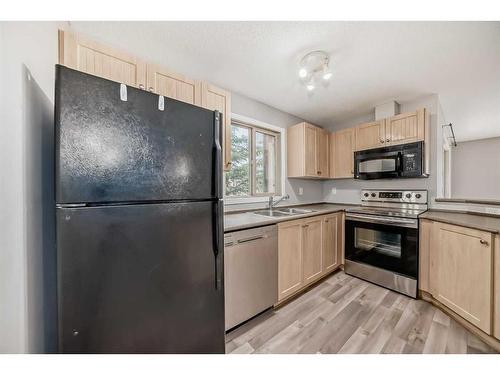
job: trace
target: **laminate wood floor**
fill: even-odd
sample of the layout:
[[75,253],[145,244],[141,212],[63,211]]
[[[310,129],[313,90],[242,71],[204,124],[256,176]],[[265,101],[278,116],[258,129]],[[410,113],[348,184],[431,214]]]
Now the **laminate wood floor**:
[[440,310],[429,303],[421,300],[416,300],[353,277],[340,271],[326,278],[323,282],[282,307],[273,311],[266,312],[244,324],[226,335],[226,353],[472,353],[495,353],[495,351]]

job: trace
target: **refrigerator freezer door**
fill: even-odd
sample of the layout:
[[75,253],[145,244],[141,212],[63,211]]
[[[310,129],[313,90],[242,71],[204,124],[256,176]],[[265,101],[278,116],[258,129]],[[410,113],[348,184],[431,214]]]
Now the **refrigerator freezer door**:
[[164,110],[158,110],[158,95],[127,86],[127,101],[120,99],[120,84],[60,66],[56,66],[56,108],[55,112],[56,130],[56,202],[60,204],[189,200],[221,198],[220,185],[221,178],[219,113],[211,111],[169,98],[164,98]]
[[225,353],[224,335],[223,249],[221,245],[217,257],[213,240],[221,241],[220,233],[213,233],[222,223],[217,224],[220,201],[206,202],[154,204],[57,209],[57,223],[59,315],[59,350],[64,353]]

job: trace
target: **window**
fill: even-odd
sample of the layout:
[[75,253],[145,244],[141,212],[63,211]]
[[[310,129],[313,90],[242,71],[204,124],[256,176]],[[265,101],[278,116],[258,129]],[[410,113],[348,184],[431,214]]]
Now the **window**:
[[233,120],[231,127],[232,162],[230,171],[225,172],[226,192],[226,197],[254,197],[276,195],[281,195],[281,157],[280,150],[281,134],[277,132],[243,122]]

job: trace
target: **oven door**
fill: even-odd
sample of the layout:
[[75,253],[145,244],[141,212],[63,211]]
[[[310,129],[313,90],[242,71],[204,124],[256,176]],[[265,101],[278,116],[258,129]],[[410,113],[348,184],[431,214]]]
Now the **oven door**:
[[345,224],[345,258],[350,261],[364,264],[395,273],[417,280],[418,270],[418,219],[397,218],[347,213]]
[[402,156],[401,152],[396,151],[382,152],[361,151],[355,153],[355,179],[369,179],[392,178],[399,177],[401,174],[401,160]]

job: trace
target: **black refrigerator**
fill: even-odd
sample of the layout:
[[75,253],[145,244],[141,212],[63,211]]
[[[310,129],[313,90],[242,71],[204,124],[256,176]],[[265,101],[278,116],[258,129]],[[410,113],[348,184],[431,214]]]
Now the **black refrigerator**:
[[224,353],[223,222],[221,140],[221,114],[57,65],[56,70],[55,121],[55,161],[59,352],[64,353]]

